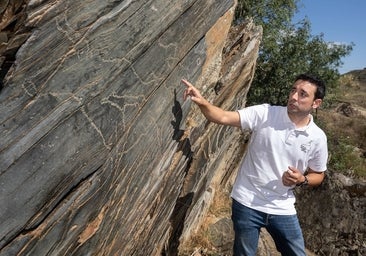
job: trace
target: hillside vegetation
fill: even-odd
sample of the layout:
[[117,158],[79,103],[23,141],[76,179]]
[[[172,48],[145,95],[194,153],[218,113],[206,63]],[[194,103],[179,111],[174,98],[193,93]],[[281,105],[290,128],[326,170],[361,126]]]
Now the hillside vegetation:
[[338,88],[326,96],[325,107],[317,113],[317,122],[325,131],[328,137],[328,142],[330,155],[329,164],[329,169],[349,175],[365,178],[366,176],[366,86],[366,69],[349,72],[341,76]]

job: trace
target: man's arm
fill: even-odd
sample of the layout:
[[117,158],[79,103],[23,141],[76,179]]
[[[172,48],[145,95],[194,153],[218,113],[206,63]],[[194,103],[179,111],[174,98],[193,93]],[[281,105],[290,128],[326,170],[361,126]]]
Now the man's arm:
[[239,113],[235,111],[227,111],[220,108],[209,103],[191,83],[183,79],[182,80],[186,87],[186,89],[184,92],[184,100],[186,100],[189,96],[193,102],[198,105],[201,111],[206,118],[210,121],[215,123],[220,124],[238,127],[241,127]]
[[[324,179],[325,173],[323,172],[317,172],[313,170],[310,168],[308,168],[307,172],[306,177],[308,181],[308,185],[311,186],[317,186],[321,184]],[[300,181],[301,182],[305,181],[305,178],[304,175]]]

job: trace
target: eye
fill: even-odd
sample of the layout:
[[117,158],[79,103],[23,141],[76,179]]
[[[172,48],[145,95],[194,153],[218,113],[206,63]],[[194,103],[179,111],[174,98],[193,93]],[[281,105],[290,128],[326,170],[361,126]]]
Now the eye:
[[300,96],[303,97],[308,97],[309,96],[307,92],[303,91],[301,91]]

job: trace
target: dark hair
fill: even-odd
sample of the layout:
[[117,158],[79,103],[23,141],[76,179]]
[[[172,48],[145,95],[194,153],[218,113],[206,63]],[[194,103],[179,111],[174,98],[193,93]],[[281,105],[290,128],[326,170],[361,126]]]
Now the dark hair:
[[299,80],[307,81],[313,84],[317,87],[317,89],[315,93],[315,99],[323,99],[325,96],[326,89],[325,84],[322,80],[317,77],[317,76],[309,74],[300,74],[295,78],[295,82]]

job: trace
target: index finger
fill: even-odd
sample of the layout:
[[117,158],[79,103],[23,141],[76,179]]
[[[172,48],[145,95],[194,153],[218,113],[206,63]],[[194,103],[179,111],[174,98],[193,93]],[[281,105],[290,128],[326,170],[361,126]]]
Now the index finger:
[[188,87],[193,86],[191,83],[184,79],[180,80]]

